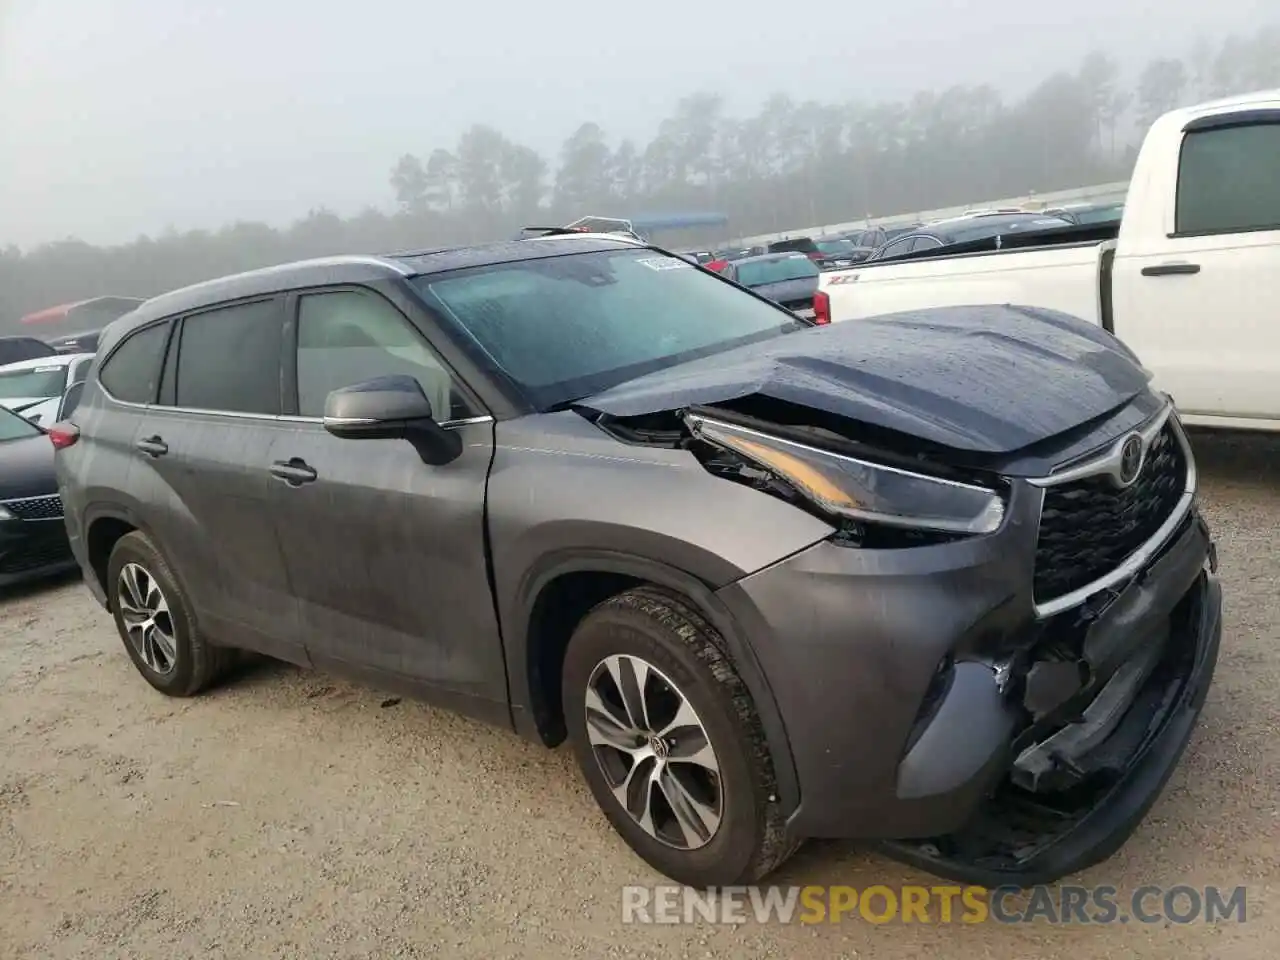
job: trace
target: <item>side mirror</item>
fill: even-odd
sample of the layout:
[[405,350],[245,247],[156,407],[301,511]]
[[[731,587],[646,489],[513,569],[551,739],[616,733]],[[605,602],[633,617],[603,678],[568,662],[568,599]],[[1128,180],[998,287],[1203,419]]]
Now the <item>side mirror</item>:
[[323,423],[326,430],[335,436],[346,439],[403,439],[411,443],[425,462],[432,465],[443,465],[455,459],[462,451],[461,437],[454,431],[443,429],[434,419],[430,402],[417,379],[402,374],[368,380],[332,391],[326,399]]
[[79,405],[86,382],[82,380],[71,385],[63,394],[54,422],[64,421]]

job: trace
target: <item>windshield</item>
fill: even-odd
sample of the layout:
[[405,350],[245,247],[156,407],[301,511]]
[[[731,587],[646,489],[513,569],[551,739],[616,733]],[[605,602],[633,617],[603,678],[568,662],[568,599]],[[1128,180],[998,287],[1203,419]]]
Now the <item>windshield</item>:
[[803,254],[779,259],[742,262],[736,265],[736,280],[744,286],[753,287],[819,276],[819,267]]
[[68,366],[63,365],[50,365],[11,371],[0,371],[0,399],[46,398],[60,396],[64,392]]
[[523,389],[537,409],[548,409],[601,391],[640,375],[805,327],[783,310],[748,294],[683,260],[648,249],[625,249],[566,255],[469,269],[442,276],[421,276],[412,281],[428,304],[461,327],[484,362],[496,367]]
[[42,432],[25,419],[0,406],[0,442],[22,439],[38,435]]

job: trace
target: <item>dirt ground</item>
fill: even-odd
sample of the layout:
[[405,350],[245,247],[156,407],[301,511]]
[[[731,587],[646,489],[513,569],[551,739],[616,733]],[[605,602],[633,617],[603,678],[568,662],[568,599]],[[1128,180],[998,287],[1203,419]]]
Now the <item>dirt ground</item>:
[[[191,701],[166,700],[136,676],[108,620],[77,581],[0,596],[0,958],[326,958],[330,957],[589,958],[975,957],[992,958],[1260,958],[1275,955],[1280,889],[1280,565],[1272,548],[1280,522],[1280,441],[1197,437],[1205,503],[1219,542],[1228,608],[1221,664],[1203,718],[1183,764],[1148,819],[1117,857],[1074,880],[1131,890],[1145,884],[1248,886],[1247,923],[1080,926],[874,926],[854,918],[839,925],[623,926],[620,887],[662,882],[613,835],[582,784],[567,750],[547,751],[507,733],[408,701],[384,706],[384,694],[274,663],[256,668],[216,693]],[[866,885],[930,882],[929,878],[852,844],[810,844],[773,879],[781,883]]]

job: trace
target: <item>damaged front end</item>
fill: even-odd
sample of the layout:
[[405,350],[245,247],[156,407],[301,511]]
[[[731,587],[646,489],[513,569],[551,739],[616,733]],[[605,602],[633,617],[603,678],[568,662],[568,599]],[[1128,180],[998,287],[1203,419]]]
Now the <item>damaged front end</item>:
[[[1169,403],[1140,403],[1055,444],[1082,453],[1043,475],[1014,472],[890,430],[759,397],[630,418],[598,417],[595,422],[624,442],[685,448],[711,473],[780,498],[824,519],[836,532],[820,547],[729,588],[724,599],[760,610],[785,650],[758,650],[773,678],[800,767],[802,802],[792,821],[797,835],[875,838],[894,856],[959,881],[993,886],[1047,883],[1105,858],[1121,845],[1156,799],[1191,734],[1216,664],[1221,604],[1212,539],[1194,504],[1196,477],[1190,447]],[[1124,441],[1139,437],[1140,460],[1124,462]],[[1121,438],[1099,454],[1089,434],[1117,435]],[[796,740],[823,737],[822,748]],[[873,725],[871,734],[841,724]]]
[[[1016,657],[993,665],[984,717],[942,708],[935,715],[936,730],[959,722],[968,734],[994,748],[1002,732],[1008,736],[990,791],[960,827],[942,835],[885,843],[888,852],[942,876],[990,887],[1045,884],[1107,858],[1119,848],[1158,796],[1188,740],[1212,678],[1220,636],[1220,589],[1214,576],[1216,560],[1207,528],[1192,512],[1163,551],[1121,590],[1107,592],[1100,600],[1056,615],[1038,629],[1036,641]],[[899,781],[899,796],[911,794],[913,773],[929,781],[938,771],[925,769],[928,755],[939,756],[927,733],[904,758]]]

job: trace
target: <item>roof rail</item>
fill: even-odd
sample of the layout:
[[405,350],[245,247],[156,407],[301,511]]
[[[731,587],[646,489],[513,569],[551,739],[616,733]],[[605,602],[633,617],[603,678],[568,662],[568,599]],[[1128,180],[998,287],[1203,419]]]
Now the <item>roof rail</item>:
[[516,238],[520,240],[551,236],[579,234],[589,232],[585,227],[565,226],[548,227],[536,226],[525,226]]

